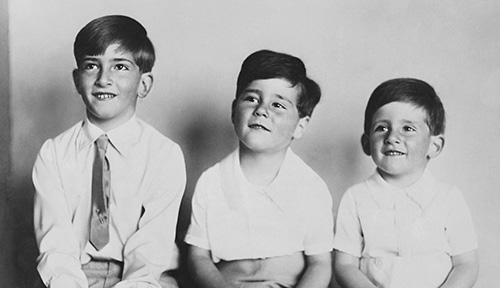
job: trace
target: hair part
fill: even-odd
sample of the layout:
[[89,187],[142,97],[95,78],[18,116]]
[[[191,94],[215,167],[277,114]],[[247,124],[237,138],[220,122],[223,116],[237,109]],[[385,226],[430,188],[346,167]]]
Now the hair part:
[[311,116],[314,109],[321,97],[321,90],[318,84],[314,81],[307,77],[305,65],[300,59],[294,56],[267,50],[261,50],[253,53],[246,58],[243,63],[237,80],[236,99],[238,99],[241,94],[253,81],[258,80],[277,78],[288,81],[294,87],[298,87],[299,92],[297,106],[300,118]]
[[81,29],[77,35],[74,44],[74,54],[78,67],[86,56],[91,56],[102,55],[110,45],[119,44],[121,48],[131,53],[136,63],[139,67],[142,73],[151,72],[155,61],[155,52],[154,47],[147,35],[146,29],[137,21],[130,17],[122,15],[107,15],[93,20]]
[[426,112],[427,116],[426,122],[432,135],[444,134],[445,128],[445,111],[442,103],[435,91],[433,87],[424,81],[412,78],[396,78],[384,82],[375,89],[371,95],[365,111],[364,131],[367,136],[371,128],[373,117],[377,110],[388,103],[395,102],[403,102],[410,103],[422,109]]

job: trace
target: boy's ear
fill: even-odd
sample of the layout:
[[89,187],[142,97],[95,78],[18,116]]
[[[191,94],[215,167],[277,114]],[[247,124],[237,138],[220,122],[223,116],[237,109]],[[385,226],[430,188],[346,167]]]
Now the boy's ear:
[[305,132],[310,120],[310,116],[306,116],[301,118],[300,118],[293,134],[293,139],[300,139],[303,135]]
[[73,79],[74,84],[78,93],[81,94],[80,92],[79,77],[80,77],[79,72],[77,67],[76,69],[74,69],[72,73]]
[[363,134],[361,138],[361,144],[364,152],[367,156],[371,156],[371,155],[370,143],[369,136],[364,133]]
[[431,139],[428,153],[427,158],[430,159],[437,157],[441,152],[444,146],[445,142],[444,135],[440,134],[438,135],[431,135]]
[[231,121],[234,125],[234,119],[236,108],[237,103],[238,99],[237,98],[233,100],[231,110]]
[[151,89],[153,84],[153,76],[151,72],[146,72],[141,75],[141,77],[138,89],[138,97],[140,98],[144,98],[147,96]]

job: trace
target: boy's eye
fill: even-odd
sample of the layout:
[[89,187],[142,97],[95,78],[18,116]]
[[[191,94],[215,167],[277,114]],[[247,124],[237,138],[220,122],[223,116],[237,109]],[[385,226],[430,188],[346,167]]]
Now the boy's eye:
[[374,132],[384,132],[388,130],[389,129],[385,126],[379,125],[374,127]]
[[129,70],[128,66],[124,64],[116,64],[115,67],[116,70]]
[[83,68],[85,70],[90,70],[97,69],[98,67],[98,65],[94,63],[84,63]]
[[257,103],[258,101],[257,97],[256,97],[252,95],[245,95],[242,100],[246,102],[253,102]]
[[413,132],[417,130],[413,127],[411,126],[410,126],[405,126],[403,127],[404,131],[409,132]]
[[272,105],[273,107],[281,109],[286,109],[285,105],[282,104],[278,102],[274,102]]

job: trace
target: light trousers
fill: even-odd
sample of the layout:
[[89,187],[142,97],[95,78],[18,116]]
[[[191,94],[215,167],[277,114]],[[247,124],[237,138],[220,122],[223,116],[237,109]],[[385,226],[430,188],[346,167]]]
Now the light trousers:
[[216,264],[218,269],[224,278],[234,286],[241,288],[262,288],[295,287],[300,280],[305,269],[305,257],[301,251],[290,255],[260,259],[249,259],[230,261],[222,261]]
[[[99,260],[93,260],[83,265],[82,264],[82,269],[86,276],[89,284],[89,288],[110,288],[117,284],[122,279],[123,269],[123,263],[118,261],[108,260],[103,261]],[[159,282],[162,288],[178,288],[177,282],[174,278],[170,276],[168,272],[164,272],[160,277]]]

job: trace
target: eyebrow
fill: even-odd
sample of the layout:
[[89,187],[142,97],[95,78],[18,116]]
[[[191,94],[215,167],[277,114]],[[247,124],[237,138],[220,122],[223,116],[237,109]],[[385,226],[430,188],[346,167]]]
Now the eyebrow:
[[[82,58],[82,61],[98,61],[100,55],[96,55],[92,56],[86,56]],[[127,58],[123,58],[117,57],[110,60],[113,62],[120,62],[124,61],[134,63],[136,63],[132,60]]]
[[[258,89],[256,89],[248,88],[244,90],[243,93],[255,93],[259,95],[262,95],[262,91]],[[289,99],[279,94],[275,93],[273,93],[273,95],[280,99],[289,103],[292,105],[294,105],[293,102]]]
[[[419,120],[415,121],[406,119],[401,119],[403,120],[398,123],[407,124],[411,124],[415,125],[419,123]],[[372,121],[372,125],[379,124],[381,123],[386,124],[390,122],[388,119],[378,119],[380,120],[376,120]],[[424,124],[427,124],[425,123],[427,122],[423,121]]]

